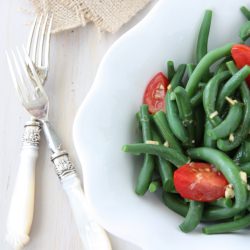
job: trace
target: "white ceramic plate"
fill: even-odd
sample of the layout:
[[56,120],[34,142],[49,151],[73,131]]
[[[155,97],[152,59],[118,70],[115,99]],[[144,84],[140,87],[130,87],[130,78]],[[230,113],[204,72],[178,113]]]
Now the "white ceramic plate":
[[101,64],[91,91],[79,110],[74,126],[74,142],[83,167],[85,191],[99,222],[110,232],[147,250],[179,250],[183,247],[187,250],[236,249],[249,250],[250,242],[249,234],[233,234],[208,236],[202,234],[199,227],[194,233],[184,234],[178,229],[178,225],[182,222],[182,218],[166,208],[155,194],[148,194],[144,197],[137,197],[133,191],[140,162],[137,158],[121,152],[122,144],[136,142],[135,112],[139,109],[146,84],[151,77],[158,71],[164,71],[166,60],[174,60],[175,64],[192,62],[198,30],[205,9],[211,8],[214,12],[209,42],[209,47],[214,48],[231,41],[238,41],[237,33],[244,19],[239,10],[240,6],[249,4],[248,0],[185,0],[161,0],[144,20],[120,38],[107,53]]

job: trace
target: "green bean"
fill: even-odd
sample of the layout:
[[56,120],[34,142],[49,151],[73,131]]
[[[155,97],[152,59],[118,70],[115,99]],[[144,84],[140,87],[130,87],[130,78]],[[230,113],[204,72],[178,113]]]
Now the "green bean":
[[248,192],[248,197],[244,207],[240,208],[238,208],[234,206],[230,208],[218,208],[212,207],[212,206],[205,209],[204,211],[202,220],[205,221],[212,221],[228,219],[233,217],[240,213],[249,207],[250,207],[250,197]]
[[203,19],[199,32],[197,45],[196,52],[196,59],[197,63],[207,54],[208,40],[210,29],[212,17],[212,11],[210,10],[206,10]]
[[222,122],[221,118],[217,115],[213,116],[213,115],[216,111],[215,108],[215,104],[217,96],[219,86],[222,82],[226,80],[230,77],[230,73],[228,71],[224,71],[215,75],[208,83],[205,88],[203,94],[203,106],[207,116],[209,120],[213,126],[216,126]]
[[229,112],[227,116],[219,125],[212,129],[208,131],[209,137],[210,135],[213,140],[221,139],[219,138],[224,138],[228,136],[236,130],[240,124],[243,116],[243,110],[242,105],[241,103],[237,103],[233,105],[232,105]]
[[194,145],[195,141],[194,140],[194,117],[191,104],[190,99],[186,92],[186,90],[182,87],[179,86],[175,88],[174,92],[176,96],[176,100],[178,109],[179,111],[179,115],[182,120],[182,122],[187,129],[188,133],[189,140],[189,144],[190,146]]
[[199,83],[200,83],[203,76],[205,72],[209,71],[210,66],[218,60],[226,56],[231,54],[231,49],[234,43],[230,43],[225,45],[224,46],[213,50],[209,52],[204,56],[196,67],[193,73],[189,79],[187,83],[186,90],[188,93],[191,98],[195,93],[197,89]]
[[226,63],[224,63],[220,65],[215,72],[215,74],[218,74],[227,70]]
[[140,119],[140,112],[138,111],[135,116],[137,123],[139,128],[141,128]]
[[171,81],[173,77],[175,74],[174,62],[172,61],[168,61],[167,64],[167,70],[168,74],[167,75],[169,80]]
[[220,73],[224,71],[227,71],[227,67],[226,63],[231,60],[232,60],[232,59],[231,55],[224,57],[222,61],[221,59],[221,61],[217,66],[214,74],[216,74]]
[[174,149],[170,148],[160,145],[155,145],[149,144],[140,143],[136,144],[124,145],[122,149],[124,152],[128,152],[136,155],[145,154],[157,155],[165,159],[170,162],[177,167],[179,167],[189,162],[189,158],[183,154]]
[[[173,166],[168,162],[162,158],[158,156],[157,157],[156,161],[157,169],[158,173],[159,173],[162,185],[162,188],[167,191],[171,191],[174,189],[173,178]],[[154,141],[158,141],[161,145],[163,143],[158,133],[155,132],[155,130],[152,130],[153,138]]]
[[148,140],[152,140],[152,136],[150,126],[150,116],[148,112],[148,106],[144,104],[140,106],[140,112],[139,116],[140,118],[140,122],[142,126],[142,130],[143,140],[145,142]]
[[205,129],[204,133],[203,146],[211,148],[216,148],[216,141],[212,139],[210,135],[209,136],[209,132],[213,127],[210,121],[207,119],[205,123]]
[[245,162],[247,163],[242,163],[240,166],[240,170],[246,172],[246,173],[249,178],[250,174],[250,162]]
[[182,152],[182,149],[179,142],[175,137],[172,132],[170,128],[167,120],[166,115],[163,111],[159,111],[153,115],[153,119],[156,125],[164,139],[164,140],[168,142],[169,146],[170,147]]
[[154,192],[155,192],[159,189],[161,185],[159,181],[152,181],[149,186],[149,192],[153,193]]
[[190,99],[190,104],[191,102],[192,107],[196,107],[197,106],[201,103],[202,103],[203,96],[203,92],[205,88],[206,84],[202,84],[199,89],[194,96]]
[[226,66],[229,71],[231,75],[233,75],[238,72],[238,69],[235,64],[234,61],[230,60],[231,61],[226,62]]
[[220,207],[227,208],[231,208],[233,205],[232,199],[228,198],[221,198],[219,199],[209,203],[210,205]]
[[241,145],[237,151],[233,159],[235,163],[236,162],[238,164],[249,162],[250,162],[250,141],[248,137],[247,139],[243,141]]
[[239,214],[235,215],[233,219],[234,221],[238,220],[242,218],[246,215],[247,210],[242,210]]
[[144,195],[145,193],[148,189],[151,179],[153,175],[154,167],[154,161],[152,155],[150,155],[146,154],[144,158],[144,162],[137,179],[136,186],[135,190],[136,194],[140,195]]
[[242,83],[245,79],[250,73],[250,66],[248,66],[246,65],[231,77],[225,84],[222,88],[218,96],[217,100],[216,107],[219,112],[221,112],[222,109],[224,104],[225,104],[225,98],[231,96],[235,91]]
[[240,219],[235,221],[227,222],[214,225],[204,227],[203,229],[203,233],[207,234],[211,234],[226,233],[242,229],[247,227],[250,226],[250,214],[247,215]]
[[[161,179],[162,185],[163,190],[167,191],[171,191],[174,190],[173,175],[173,166],[168,162],[161,157],[158,156],[156,161],[157,165],[157,169],[159,173]],[[156,134],[154,130],[152,130],[153,138],[154,141],[156,141],[160,142],[160,139],[157,133]]]
[[236,215],[244,209],[242,208],[243,209],[233,207],[229,208],[220,208],[212,207],[213,206],[206,208],[204,211],[202,220],[205,221],[217,221],[231,218]]
[[240,208],[240,209],[244,207],[246,203],[247,197],[246,185],[243,183],[240,176],[238,167],[235,164],[226,154],[218,150],[210,148],[203,147],[199,147],[201,148],[189,149],[187,151],[188,155],[193,159],[200,159],[208,162],[214,165],[218,170],[222,172],[225,177],[228,181],[230,183],[233,185],[235,194],[235,208]]
[[244,16],[249,20],[250,20],[250,11],[244,6],[243,5],[240,9]]
[[189,97],[188,97],[186,92],[184,88],[180,86],[177,86],[174,91],[175,95],[180,118],[183,120],[184,125],[191,122],[192,124],[193,122],[193,120],[192,109]]
[[[222,220],[231,218],[236,215],[250,206],[250,198],[248,198],[247,202],[244,207],[244,208],[239,209],[234,207],[230,208],[222,208],[210,207],[205,209],[203,213],[202,220],[203,221],[211,221]],[[180,195],[163,192],[163,200],[164,204],[172,210],[184,217],[186,216],[188,212],[188,208],[187,203],[183,202],[185,201],[178,196]]]
[[212,221],[228,219],[233,217],[240,213],[244,210],[250,207],[250,197],[248,193],[248,197],[244,207],[240,208],[234,206],[230,208],[223,208],[209,207],[204,210],[202,220],[205,221]]
[[187,215],[188,211],[188,206],[186,202],[184,202],[184,200],[180,198],[178,194],[173,194],[165,192],[163,192],[163,194],[162,198],[164,203],[167,207],[183,217]]
[[186,216],[184,221],[179,227],[182,231],[186,233],[190,232],[196,228],[199,223],[200,223],[203,211],[204,203],[199,202],[195,201],[190,201],[188,212]]
[[178,86],[181,82],[186,69],[186,64],[180,64],[177,69],[176,72],[173,77],[170,83],[171,85],[172,90],[174,90],[176,86]]
[[195,121],[195,145],[200,147],[203,142],[203,137],[204,131],[205,125],[204,127],[205,121],[205,115],[203,107],[200,105],[196,107],[194,111]]
[[156,131],[156,127],[154,126],[152,126],[151,133],[152,131],[152,136],[153,140],[159,142],[159,144],[163,144],[165,142],[163,137],[157,132],[159,131]]
[[158,157],[157,162],[158,166],[158,170],[161,178],[163,190],[169,192],[173,190],[174,190],[173,173],[173,166],[167,161],[161,157]]
[[232,141],[230,141],[226,139],[219,139],[217,142],[217,146],[220,150],[225,151],[230,151],[238,147],[241,143],[247,136],[249,131],[250,117],[250,94],[249,89],[246,84],[247,83],[243,82],[240,87],[241,97],[242,95],[242,100],[244,104],[244,114],[243,119],[241,125],[236,131],[234,134],[234,140]]
[[[146,154],[144,158],[143,166],[142,167],[138,176],[136,184],[135,191],[138,195],[144,195],[145,193],[148,189],[153,175],[154,167],[154,160],[152,155]],[[140,109],[140,121],[142,128],[143,141],[145,142],[149,140],[152,140],[152,136],[150,128],[150,119],[148,111],[148,106],[146,105],[142,105]]]
[[197,65],[193,64],[189,63],[191,64],[187,64],[187,66],[186,66],[188,78],[190,78],[190,77],[194,70],[196,66]]
[[242,25],[240,29],[239,35],[242,40],[243,41],[247,40],[249,38],[250,34],[250,21],[248,21]]
[[245,143],[244,140],[236,152],[233,158],[233,161],[238,165],[241,163],[243,155],[244,155],[246,151],[245,150]]
[[189,139],[188,134],[181,120],[180,120],[177,108],[176,102],[170,99],[171,91],[167,91],[166,97],[166,105],[167,119],[172,132],[182,143],[187,144]]

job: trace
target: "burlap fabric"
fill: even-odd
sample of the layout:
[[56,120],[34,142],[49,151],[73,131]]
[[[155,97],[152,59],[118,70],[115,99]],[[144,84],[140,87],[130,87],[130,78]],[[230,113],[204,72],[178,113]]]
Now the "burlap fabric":
[[86,23],[90,21],[94,22],[97,27],[101,29],[112,33],[116,31],[133,16],[147,4],[151,0],[30,0],[34,6],[36,12],[39,16],[42,13],[53,13],[54,16],[53,21],[53,32],[59,32],[64,30],[76,28],[77,27],[86,25]]

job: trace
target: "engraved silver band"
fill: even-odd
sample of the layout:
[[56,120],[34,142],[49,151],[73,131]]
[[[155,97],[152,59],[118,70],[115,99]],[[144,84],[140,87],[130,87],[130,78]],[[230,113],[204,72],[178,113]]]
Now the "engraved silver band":
[[40,137],[41,128],[41,124],[39,121],[35,120],[31,120],[26,123],[24,127],[24,132],[22,138],[23,146],[28,146],[39,147]]
[[55,166],[55,170],[58,177],[61,180],[67,176],[76,174],[76,170],[74,166],[70,160],[69,161],[68,153],[65,151],[56,151],[51,157],[51,159]]

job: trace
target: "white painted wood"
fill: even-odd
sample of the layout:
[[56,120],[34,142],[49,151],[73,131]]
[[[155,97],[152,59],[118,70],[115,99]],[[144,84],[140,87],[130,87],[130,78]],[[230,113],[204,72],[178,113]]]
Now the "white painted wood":
[[[153,5],[155,1],[141,12],[131,21],[115,34],[100,33],[91,23],[86,27],[53,35],[51,47],[51,61],[50,70],[46,86],[49,96],[51,105],[50,116],[51,121],[57,129],[59,135],[62,139],[65,148],[70,154],[76,166],[80,165],[73,146],[72,135],[72,126],[75,115],[79,106],[85,97],[94,79],[99,64],[103,56],[112,43],[142,18]],[[0,1],[1,16],[0,21],[0,74],[1,78],[0,89],[0,160],[2,164],[0,170],[0,250],[7,250],[11,249],[4,239],[6,232],[6,222],[11,196],[18,170],[19,155],[21,148],[21,138],[23,131],[23,126],[29,117],[21,106],[17,98],[8,70],[4,51],[19,45],[24,44],[28,36],[30,25],[33,19],[31,15],[25,14],[23,9],[27,4],[27,0]],[[50,154],[42,137],[36,171],[36,186],[34,218],[30,236],[30,243],[23,249],[30,250],[79,250],[83,249],[66,196],[54,172],[53,165],[50,161]],[[110,235],[114,250],[138,250],[139,248]],[[81,175],[81,170],[78,166],[78,171]]]

